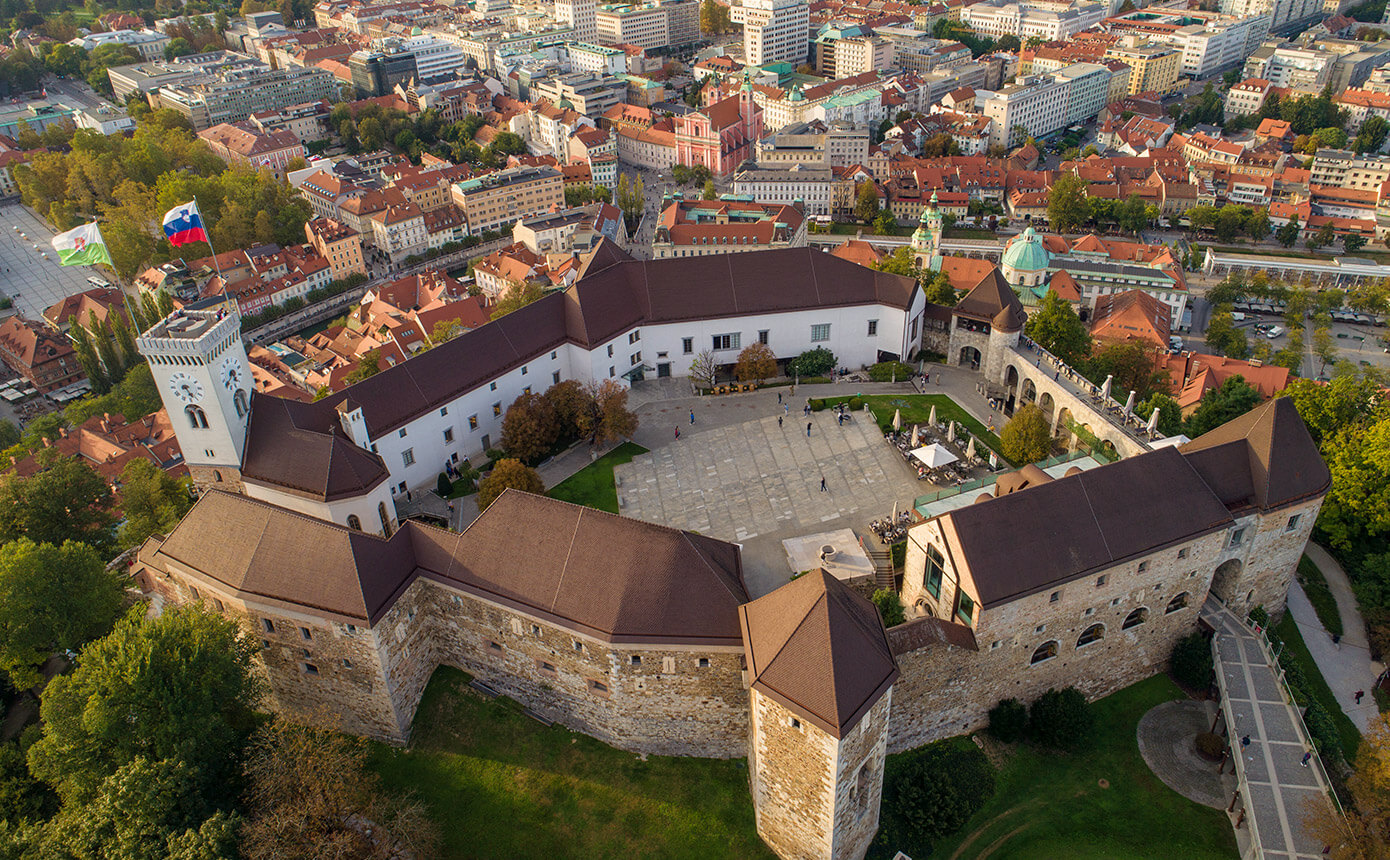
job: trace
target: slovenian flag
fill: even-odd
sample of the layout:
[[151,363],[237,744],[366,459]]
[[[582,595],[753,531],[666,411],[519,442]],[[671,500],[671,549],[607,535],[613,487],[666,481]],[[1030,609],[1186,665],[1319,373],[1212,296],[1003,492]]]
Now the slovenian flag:
[[95,221],[53,236],[52,244],[58,254],[60,265],[64,266],[105,264],[114,266]]
[[172,208],[165,216],[163,222],[163,230],[171,245],[178,246],[195,242],[210,242],[195,201]]

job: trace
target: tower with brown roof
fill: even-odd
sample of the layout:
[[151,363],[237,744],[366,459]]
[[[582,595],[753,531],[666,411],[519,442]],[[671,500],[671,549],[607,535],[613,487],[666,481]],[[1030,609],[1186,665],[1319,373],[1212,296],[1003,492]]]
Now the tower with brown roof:
[[749,681],[750,739],[749,772],[759,836],[783,858],[862,858],[877,831],[893,686],[899,672],[876,608],[864,598],[822,569],[809,573],[739,609]]

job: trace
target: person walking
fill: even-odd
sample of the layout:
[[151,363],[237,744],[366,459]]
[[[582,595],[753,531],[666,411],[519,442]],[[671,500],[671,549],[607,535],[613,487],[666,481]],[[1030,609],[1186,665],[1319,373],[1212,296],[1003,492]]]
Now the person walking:
[[779,405],[783,405],[783,396],[781,392],[778,392],[778,401]]
[[1364,690],[1358,690],[1354,695],[1355,704],[1358,705],[1361,703],[1362,699],[1365,695]]
[[1304,754],[1300,762],[1301,766],[1306,768],[1311,757],[1311,751],[1304,752]]
[[777,419],[779,428],[782,428],[783,424],[783,416],[777,416]]
[[826,480],[823,476],[820,481],[820,490],[822,493],[827,492]]
[[679,427],[677,426],[675,429],[674,434],[674,438],[678,440],[680,437]]
[[807,437],[810,438],[811,434],[812,427],[812,423],[808,421],[807,425],[806,430]]
[[689,416],[690,424],[693,425],[695,424],[695,413],[691,409]]
[[1242,736],[1240,742],[1242,747],[1248,747],[1251,742],[1251,737],[1247,734]]
[[789,415],[789,404],[783,404],[784,408],[784,414]]

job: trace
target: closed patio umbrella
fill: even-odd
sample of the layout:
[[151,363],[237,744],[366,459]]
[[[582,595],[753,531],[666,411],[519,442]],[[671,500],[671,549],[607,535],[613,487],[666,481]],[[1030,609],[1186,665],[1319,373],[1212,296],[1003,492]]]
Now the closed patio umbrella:
[[973,460],[976,456],[976,439],[972,436],[967,447],[966,456],[967,460]]
[[1113,374],[1107,376],[1102,386],[1100,394],[1101,399],[1104,400],[1110,397],[1113,378]]
[[920,440],[920,429],[919,425],[914,425],[913,428],[911,438],[911,447],[917,448]]
[[933,427],[937,426],[937,413],[936,406],[932,404],[929,415],[929,425]]
[[1150,434],[1156,433],[1157,425],[1159,418],[1159,409],[1155,407],[1150,416],[1145,430]]
[[1127,398],[1124,408],[1124,415],[1132,415],[1136,397],[1136,391],[1131,390]]
[[952,420],[948,422],[947,437],[949,441],[955,441],[955,422]]
[[901,410],[896,408],[892,423],[892,427],[895,432],[899,431],[902,425]]

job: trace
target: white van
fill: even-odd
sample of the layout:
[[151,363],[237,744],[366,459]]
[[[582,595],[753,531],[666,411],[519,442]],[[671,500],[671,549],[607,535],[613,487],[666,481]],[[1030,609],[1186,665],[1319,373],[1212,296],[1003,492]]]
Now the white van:
[[95,276],[86,277],[87,282],[95,287],[102,288],[108,288],[111,286],[109,282],[102,278]]
[[1266,334],[1267,337],[1272,340],[1277,338],[1285,333],[1285,329],[1276,325],[1268,330]]
[[1245,314],[1241,312],[1232,312],[1231,316],[1232,316],[1233,321],[1243,321],[1245,318]]

